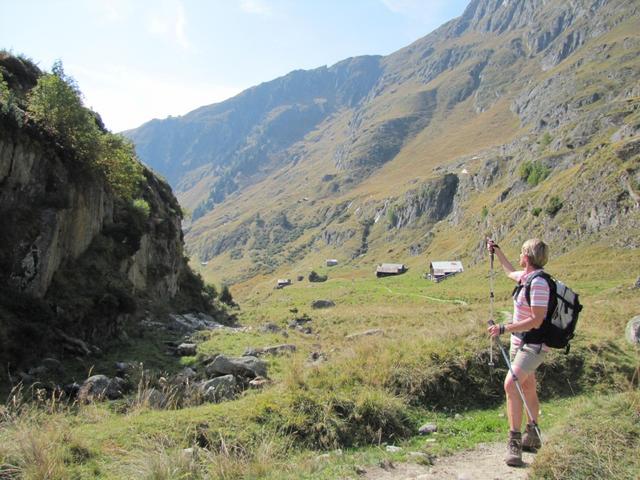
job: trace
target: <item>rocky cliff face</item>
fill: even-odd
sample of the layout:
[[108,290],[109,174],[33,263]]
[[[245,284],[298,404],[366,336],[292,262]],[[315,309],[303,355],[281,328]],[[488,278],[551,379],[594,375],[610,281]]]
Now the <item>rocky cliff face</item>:
[[44,297],[57,270],[65,261],[77,259],[86,250],[105,224],[113,222],[114,198],[106,190],[105,185],[88,175],[77,180],[71,177],[79,174],[64,162],[53,144],[31,136],[27,132],[9,128],[6,124],[1,132],[0,145],[0,200],[3,227],[2,275],[7,283],[21,291],[39,298]]
[[[162,312],[191,310],[211,313],[224,321],[226,314],[205,295],[203,281],[191,271],[184,254],[181,227],[182,213],[170,187],[148,170],[144,169],[136,202],[118,195],[104,176],[39,124],[25,119],[19,103],[8,109],[5,98],[0,98],[0,244],[0,361],[14,369],[35,357],[42,357],[52,352],[61,357],[68,353],[69,339],[77,345],[93,345],[101,347],[139,331],[142,320],[154,315],[154,321],[162,321]],[[0,60],[1,73],[12,79],[12,69],[22,61],[4,56]],[[91,348],[83,347],[79,354],[91,353]],[[35,80],[28,82],[33,87]]]

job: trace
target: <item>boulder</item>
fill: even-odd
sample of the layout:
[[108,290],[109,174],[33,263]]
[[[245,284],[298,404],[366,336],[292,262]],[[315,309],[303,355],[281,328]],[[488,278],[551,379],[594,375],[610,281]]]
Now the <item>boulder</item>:
[[63,390],[67,399],[73,399],[77,398],[79,392],[81,387],[81,385],[75,382],[72,383],[64,385]]
[[176,352],[178,356],[195,356],[197,351],[197,345],[194,343],[181,343],[177,348]]
[[330,308],[335,306],[335,303],[331,300],[324,300],[320,299],[312,302],[311,306],[315,309]]
[[251,388],[258,389],[265,387],[269,382],[269,380],[263,377],[256,377],[249,382],[249,385]]
[[171,314],[170,317],[173,323],[172,325],[173,329],[189,332],[194,332],[198,330],[228,328],[218,322],[212,317],[204,313],[199,312],[195,313],[189,313],[181,315],[177,314]]
[[136,365],[132,363],[126,362],[117,362],[114,364],[116,372],[116,376],[120,377],[124,377],[128,374],[134,369]]
[[154,388],[152,388],[144,392],[142,399],[142,403],[149,408],[156,409],[162,409],[166,404],[166,397],[161,391]]
[[206,374],[212,376],[219,376],[231,374],[249,378],[254,378],[258,376],[267,377],[267,363],[253,356],[233,357],[228,357],[224,355],[218,355],[205,369]]
[[419,435],[428,435],[437,432],[438,429],[436,424],[430,423],[428,423],[421,426],[418,431]]
[[635,345],[640,345],[640,315],[631,319],[628,323],[625,330],[625,336],[628,342]]
[[94,375],[84,381],[78,392],[78,396],[79,400],[85,403],[102,400],[106,398],[112,400],[122,398],[126,389],[126,382],[122,379],[118,377],[111,379],[104,375]]
[[312,318],[305,314],[301,316],[296,318],[289,323],[289,328],[297,328],[307,323],[312,321]]
[[273,323],[268,323],[260,327],[259,331],[263,333],[278,333],[282,331],[282,328],[277,325]]
[[297,347],[292,344],[281,344],[279,345],[269,346],[267,347],[247,348],[243,354],[243,356],[250,356],[257,357],[263,355],[278,355],[288,353],[292,353],[296,351]]
[[639,276],[636,281],[634,285],[634,288],[639,289],[640,289],[640,276]]
[[210,402],[220,402],[218,401],[233,399],[238,391],[238,384],[234,375],[230,374],[204,381],[200,386],[205,399]]
[[193,369],[189,367],[185,367],[183,370],[178,373],[178,376],[180,376],[186,379],[190,379],[194,378],[197,374],[197,372]]

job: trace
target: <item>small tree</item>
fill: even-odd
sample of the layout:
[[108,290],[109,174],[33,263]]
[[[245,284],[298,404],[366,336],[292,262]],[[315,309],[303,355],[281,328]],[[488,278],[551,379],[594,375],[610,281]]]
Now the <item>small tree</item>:
[[219,298],[221,302],[227,305],[232,307],[237,305],[233,299],[232,295],[227,285],[223,285],[220,294]]
[[520,166],[519,173],[521,180],[526,181],[530,186],[534,187],[547,178],[551,170],[541,162],[536,160],[537,161],[526,161]]
[[553,216],[562,208],[563,204],[563,203],[558,196],[554,196],[552,197],[551,197],[546,207],[545,206],[545,211],[549,216]]
[[214,285],[207,283],[206,283],[204,287],[204,291],[208,297],[212,300],[216,298],[218,294],[218,293]]
[[395,207],[391,206],[387,212],[388,229],[392,229],[393,228],[397,225],[398,219],[398,218]]
[[15,108],[17,102],[15,94],[12,92],[7,83],[4,79],[2,72],[0,72],[0,113],[7,114],[13,112]]
[[311,271],[307,279],[311,282],[323,282],[327,280],[329,276],[325,275],[321,275],[314,271]]
[[99,170],[103,173],[109,184],[120,197],[127,199],[131,199],[138,191],[140,186],[144,181],[143,168],[141,164],[137,161],[132,143],[123,136],[106,132],[99,138],[99,150],[94,161]]
[[83,105],[80,92],[75,81],[65,74],[61,62],[57,61],[54,65],[51,74],[44,74],[38,80],[36,86],[29,92],[27,108],[30,118],[37,122],[61,140],[66,146],[76,150],[82,159],[90,159],[94,157],[99,144],[99,137],[100,133],[94,117]]

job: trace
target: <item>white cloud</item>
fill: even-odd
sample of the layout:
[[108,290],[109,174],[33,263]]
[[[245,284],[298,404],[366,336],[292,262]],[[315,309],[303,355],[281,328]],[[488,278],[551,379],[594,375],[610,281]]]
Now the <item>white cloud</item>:
[[184,6],[182,2],[177,0],[162,0],[147,17],[147,29],[150,33],[168,38],[170,40],[175,42],[184,49],[190,49],[190,43],[186,34],[186,29],[187,21]]
[[102,65],[93,69],[75,65],[65,65],[65,70],[77,80],[85,98],[85,104],[100,114],[108,129],[116,132],[137,127],[154,118],[164,118],[170,115],[175,116],[182,115],[202,106],[222,101],[233,96],[241,91],[242,87],[196,82],[187,83],[183,79],[164,77],[132,69],[122,65]]
[[240,8],[245,12],[251,14],[269,16],[273,13],[271,6],[267,2],[263,0],[240,0]]

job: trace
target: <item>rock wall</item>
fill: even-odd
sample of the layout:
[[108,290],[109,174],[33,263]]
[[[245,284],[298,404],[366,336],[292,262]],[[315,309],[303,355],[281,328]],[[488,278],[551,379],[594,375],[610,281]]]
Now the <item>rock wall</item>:
[[[141,328],[143,318],[152,312],[183,311],[204,311],[226,322],[227,316],[203,294],[203,281],[189,269],[183,250],[180,208],[168,185],[148,170],[144,170],[145,181],[137,196],[142,206],[116,196],[102,176],[89,165],[76,159],[73,152],[63,148],[44,132],[29,124],[19,126],[0,115],[0,363],[16,368],[47,353],[60,357],[78,352],[65,351],[65,338],[101,348],[119,337],[125,338]],[[85,354],[95,351],[92,346],[80,353]]]
[[72,172],[64,163],[54,148],[49,148],[18,133],[0,138],[0,217],[3,223],[4,237],[10,236],[13,241],[3,246],[3,250],[10,249],[3,257],[11,259],[10,265],[4,264],[3,275],[7,275],[9,283],[21,290],[36,297],[43,297],[60,265],[69,259],[78,258],[87,248],[106,222],[111,221],[113,216],[113,198],[102,183],[88,177],[81,184],[71,178]]

